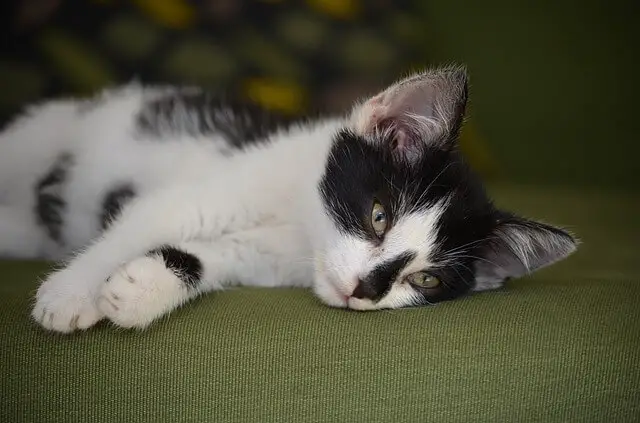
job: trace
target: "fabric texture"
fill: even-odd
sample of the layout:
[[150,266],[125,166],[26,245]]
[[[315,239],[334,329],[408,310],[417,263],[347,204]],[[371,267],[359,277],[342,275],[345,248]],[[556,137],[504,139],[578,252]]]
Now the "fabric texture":
[[30,321],[29,314],[37,278],[49,269],[46,263],[0,262],[0,421],[9,422],[431,422],[640,422],[640,264],[637,259],[637,243],[640,238],[640,200],[636,195],[522,187],[496,187],[498,202],[528,216],[567,225],[583,242],[579,252],[566,261],[533,276],[512,282],[504,289],[430,307],[363,313],[326,308],[305,290],[236,288],[202,297],[143,332],[118,330],[103,324],[82,334],[61,336],[43,332]]

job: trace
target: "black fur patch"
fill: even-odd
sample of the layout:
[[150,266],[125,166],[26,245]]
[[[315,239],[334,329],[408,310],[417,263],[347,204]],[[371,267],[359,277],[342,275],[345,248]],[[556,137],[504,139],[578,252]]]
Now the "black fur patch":
[[68,153],[63,153],[58,157],[45,175],[39,179],[35,187],[35,196],[36,198],[34,211],[38,224],[44,227],[49,237],[58,243],[63,244],[62,233],[63,219],[63,215],[66,208],[66,202],[62,196],[62,192],[69,175],[70,169],[73,165],[73,156]]
[[302,118],[295,118],[264,109],[255,104],[236,100],[226,100],[208,93],[194,90],[182,90],[166,94],[145,104],[137,116],[137,128],[139,132],[161,139],[168,135],[184,133],[194,136],[221,134],[231,147],[240,148],[265,140],[270,134],[279,129],[286,129]]
[[396,279],[398,275],[415,257],[415,253],[407,252],[393,259],[379,265],[375,269],[369,273],[365,279],[361,281],[351,295],[356,298],[367,298],[376,301],[383,297],[391,287],[392,282]]
[[[439,277],[442,282],[437,289],[416,290],[423,295],[423,303],[432,303],[457,297],[467,292],[474,284],[473,260],[474,252],[490,235],[495,225],[497,213],[479,181],[456,149],[445,149],[427,146],[417,161],[411,164],[400,161],[392,153],[390,140],[370,142],[345,129],[337,135],[319,187],[326,210],[341,231],[375,244],[379,242],[370,228],[371,210],[375,198],[386,208],[390,226],[398,221],[404,214],[428,209],[439,202],[446,200],[446,210],[438,221],[436,248],[429,259],[436,264],[436,268],[424,269]],[[378,298],[385,293],[393,279],[394,269],[381,268],[377,274],[371,276],[371,281],[365,280],[356,294],[369,298]],[[455,248],[455,259],[451,259],[453,252]]]
[[102,211],[100,218],[101,226],[104,231],[120,214],[123,207],[135,197],[136,193],[132,184],[123,184],[108,191],[103,200],[102,205]]
[[166,245],[148,252],[148,256],[159,255],[163,258],[165,265],[175,273],[188,288],[193,288],[197,287],[201,280],[203,268],[200,259],[194,255],[169,245]]

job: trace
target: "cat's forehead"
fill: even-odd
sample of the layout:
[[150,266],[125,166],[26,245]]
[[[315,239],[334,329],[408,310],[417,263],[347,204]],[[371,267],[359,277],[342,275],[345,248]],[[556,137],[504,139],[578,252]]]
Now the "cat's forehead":
[[466,178],[456,170],[462,165],[455,156],[441,150],[429,151],[419,163],[400,163],[385,147],[386,143],[357,136],[347,130],[337,135],[326,165],[325,173],[320,186],[326,205],[334,215],[340,215],[342,227],[346,223],[352,224],[368,212],[374,199],[382,203],[395,221],[416,222],[418,216],[429,216],[428,211],[438,204],[443,205],[445,200],[453,196],[466,182]]
[[429,256],[436,248],[440,223],[448,205],[446,198],[438,202],[427,207],[417,210],[402,213],[395,218],[395,222],[386,235],[382,245],[385,251],[390,255],[401,254],[405,252],[424,253],[417,255]]
[[385,254],[392,256],[410,251],[431,262],[438,263],[446,261],[446,252],[485,236],[489,229],[492,206],[479,179],[474,176],[458,152],[435,149],[425,152],[422,160],[412,163],[398,162],[385,148],[385,143],[375,143],[354,135],[348,131],[344,131],[336,137],[320,186],[320,190],[325,209],[338,231],[358,238],[370,245],[376,241],[371,229],[372,208],[374,201],[379,201],[385,208],[391,226],[384,238]]

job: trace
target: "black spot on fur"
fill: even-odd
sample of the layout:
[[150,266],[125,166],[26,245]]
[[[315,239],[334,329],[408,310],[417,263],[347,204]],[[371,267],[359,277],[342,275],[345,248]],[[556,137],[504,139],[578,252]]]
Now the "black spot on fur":
[[163,95],[145,104],[137,116],[137,128],[140,133],[150,135],[157,139],[162,139],[166,136],[178,133],[184,133],[194,136],[217,134],[221,135],[228,143],[230,147],[241,148],[254,143],[266,140],[270,134],[279,129],[286,129],[296,122],[303,119],[289,116],[265,109],[253,103],[236,100],[227,100],[202,91],[184,89]]
[[383,263],[374,268],[364,280],[361,280],[351,295],[356,298],[367,298],[376,301],[383,297],[391,287],[392,282],[396,279],[399,273],[415,258],[415,253],[407,252],[393,259]]
[[167,268],[173,271],[188,288],[196,288],[200,282],[202,275],[202,264],[199,258],[194,255],[169,245],[166,245],[151,251],[147,255],[161,255]]
[[132,184],[123,184],[107,192],[102,203],[102,211],[100,218],[101,226],[104,231],[113,221],[117,219],[120,214],[123,207],[135,197],[136,193]]
[[39,179],[35,187],[35,196],[36,198],[34,211],[38,224],[44,228],[51,239],[61,244],[63,243],[62,235],[63,219],[63,215],[66,208],[66,202],[63,197],[63,190],[69,175],[70,169],[73,165],[73,156],[67,152],[58,157],[45,175]]

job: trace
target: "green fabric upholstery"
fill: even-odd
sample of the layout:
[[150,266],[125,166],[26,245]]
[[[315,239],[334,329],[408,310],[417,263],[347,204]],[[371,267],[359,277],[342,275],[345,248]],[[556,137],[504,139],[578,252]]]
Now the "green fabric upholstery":
[[116,330],[104,324],[83,334],[59,336],[40,331],[28,318],[37,277],[47,270],[47,264],[8,262],[0,263],[0,422],[326,422],[392,422],[396,421],[435,422],[623,422],[640,420],[640,270],[637,246],[640,239],[640,197],[630,194],[519,187],[495,187],[498,203],[534,217],[566,225],[584,241],[577,255],[534,276],[511,282],[505,289],[427,308],[363,313],[329,309],[304,290],[240,288],[205,296],[143,332]]

